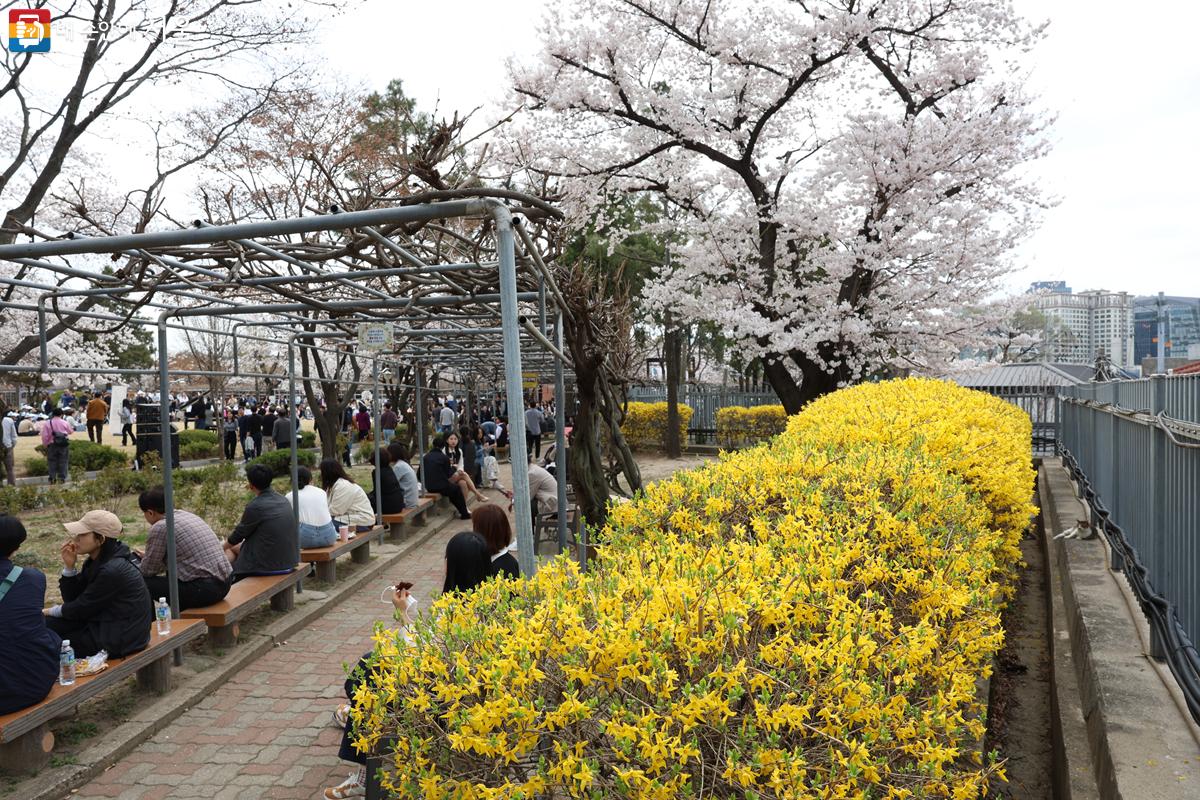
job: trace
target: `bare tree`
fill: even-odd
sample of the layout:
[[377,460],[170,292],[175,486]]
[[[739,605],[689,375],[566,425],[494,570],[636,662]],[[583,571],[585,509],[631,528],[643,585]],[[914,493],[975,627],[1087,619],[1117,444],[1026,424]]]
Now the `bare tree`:
[[[81,57],[67,88],[54,97],[37,91],[29,76],[39,54],[4,52],[0,64],[0,112],[11,121],[12,135],[0,164],[0,207],[4,208],[0,244],[12,243],[20,232],[31,232],[30,226],[73,157],[82,136],[149,87],[186,82],[191,85],[215,82],[221,89],[242,97],[260,98],[279,82],[281,70],[268,61],[272,51],[303,41],[310,28],[302,13],[307,3],[280,5],[254,0],[74,0],[51,21],[54,26],[76,30],[84,38]],[[4,363],[15,363],[38,345],[38,337],[25,337],[1,356]],[[158,183],[145,193],[141,207],[142,229],[155,209]],[[79,317],[66,316],[45,333],[48,340],[70,329]],[[215,140],[221,139],[226,120],[214,128]],[[159,167],[162,181],[175,170]],[[86,310],[94,301],[84,300],[76,310]],[[16,277],[26,277],[30,267],[22,267]],[[45,7],[45,0],[37,0],[32,7]]]

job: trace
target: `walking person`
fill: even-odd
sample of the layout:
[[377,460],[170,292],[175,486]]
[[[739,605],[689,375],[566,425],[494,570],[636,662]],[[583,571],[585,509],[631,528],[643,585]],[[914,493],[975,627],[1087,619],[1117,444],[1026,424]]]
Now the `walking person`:
[[73,427],[63,419],[63,413],[61,408],[53,408],[49,419],[43,423],[41,430],[41,440],[46,450],[49,480],[51,484],[68,481],[69,452],[69,439]]
[[86,426],[89,440],[98,444],[102,443],[103,426],[108,413],[108,406],[102,398],[102,392],[96,391],[93,398],[88,402],[86,408]]
[[224,413],[222,426],[224,459],[231,461],[236,457],[239,434],[239,423],[233,412],[227,408]]
[[3,456],[2,460],[5,469],[6,479],[9,486],[15,486],[15,450],[18,439],[18,432],[16,422],[9,414],[1,402],[0,404],[0,446]]
[[385,446],[393,439],[398,422],[397,413],[393,410],[390,402],[385,402],[380,418],[380,424],[382,436],[382,442]]
[[122,446],[126,446],[131,439],[135,445],[136,441],[133,429],[133,405],[127,397],[122,403],[119,413],[119,419],[122,425],[121,430]]
[[527,450],[536,457],[540,457],[541,434],[543,423],[545,418],[543,412],[531,401],[525,413],[526,436]]

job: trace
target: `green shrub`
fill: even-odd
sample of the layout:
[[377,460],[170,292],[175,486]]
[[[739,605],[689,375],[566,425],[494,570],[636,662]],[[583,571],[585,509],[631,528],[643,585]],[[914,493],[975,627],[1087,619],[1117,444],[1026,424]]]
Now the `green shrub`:
[[312,448],[316,447],[317,441],[317,435],[315,431],[311,430],[303,430],[300,432],[299,447],[304,448]]
[[26,474],[31,477],[48,476],[48,462],[46,458],[36,456],[25,459],[25,466]]
[[[277,477],[290,474],[291,454],[290,448],[268,452],[248,462],[252,464],[263,464],[271,468]],[[316,454],[309,450],[298,450],[297,455],[298,464],[312,468],[316,465]]]
[[220,450],[216,445],[201,441],[185,444],[181,443],[180,448],[180,456],[181,460],[201,460],[216,457],[220,454]]
[[215,451],[219,444],[219,440],[217,432],[212,430],[202,430],[191,429],[180,431],[178,435],[181,449],[189,445],[203,443],[208,445]]
[[[124,452],[112,447],[99,444],[81,439],[72,439],[69,443],[69,456],[68,465],[70,469],[78,468],[88,471],[97,471],[102,470],[111,465],[124,465],[128,463],[128,456]],[[37,445],[36,450],[44,456],[46,452],[46,445]],[[48,475],[48,469],[36,474]],[[31,459],[26,462],[27,469],[30,468]]]

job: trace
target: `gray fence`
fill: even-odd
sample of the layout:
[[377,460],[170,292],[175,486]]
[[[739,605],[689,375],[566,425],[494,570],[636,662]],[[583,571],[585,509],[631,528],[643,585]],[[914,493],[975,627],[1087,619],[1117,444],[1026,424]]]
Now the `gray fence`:
[[[741,406],[746,407],[779,404],[779,398],[773,393],[729,391],[714,387],[700,387],[680,386],[679,401],[692,408],[693,414],[689,422],[688,435],[698,443],[704,443],[715,435],[717,410],[729,406]],[[666,402],[666,386],[641,386],[629,388],[628,399],[635,402]]]
[[1061,447],[1069,452],[1108,511],[1111,522],[1119,527],[1146,571],[1146,578],[1154,591],[1175,607],[1181,625],[1191,642],[1200,641],[1200,415],[1200,374],[1080,385],[1061,389],[1062,409]]

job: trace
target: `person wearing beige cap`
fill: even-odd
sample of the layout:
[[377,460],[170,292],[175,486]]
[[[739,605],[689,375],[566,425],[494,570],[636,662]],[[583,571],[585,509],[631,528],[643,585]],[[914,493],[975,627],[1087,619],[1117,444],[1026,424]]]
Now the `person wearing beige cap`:
[[[149,642],[153,613],[148,591],[129,548],[121,541],[122,523],[114,513],[103,510],[86,512],[80,520],[63,524],[69,537],[59,550],[64,567],[59,583],[63,603],[45,610],[46,625],[65,639],[69,639],[78,657],[87,657],[103,649],[112,657],[122,657],[145,648]],[[86,561],[77,569],[78,556],[87,556]]]

